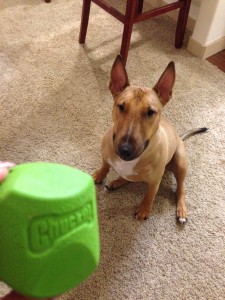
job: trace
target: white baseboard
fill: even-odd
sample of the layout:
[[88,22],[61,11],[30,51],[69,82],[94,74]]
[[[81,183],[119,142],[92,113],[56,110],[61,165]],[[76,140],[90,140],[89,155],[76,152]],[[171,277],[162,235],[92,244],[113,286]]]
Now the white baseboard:
[[200,43],[191,37],[190,37],[188,45],[187,50],[197,57],[205,59],[206,58],[213,55],[218,52],[223,51],[221,50],[225,49],[225,37],[223,37],[209,44],[205,45],[200,44]]

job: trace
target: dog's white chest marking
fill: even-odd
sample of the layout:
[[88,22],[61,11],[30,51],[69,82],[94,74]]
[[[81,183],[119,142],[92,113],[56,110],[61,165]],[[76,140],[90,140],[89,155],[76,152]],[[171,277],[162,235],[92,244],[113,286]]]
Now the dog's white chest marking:
[[137,175],[137,172],[134,171],[134,169],[139,160],[139,158],[137,158],[131,161],[124,161],[121,159],[120,159],[113,161],[109,159],[108,162],[111,167],[118,173],[118,175],[128,180],[131,180],[127,177],[134,175]]

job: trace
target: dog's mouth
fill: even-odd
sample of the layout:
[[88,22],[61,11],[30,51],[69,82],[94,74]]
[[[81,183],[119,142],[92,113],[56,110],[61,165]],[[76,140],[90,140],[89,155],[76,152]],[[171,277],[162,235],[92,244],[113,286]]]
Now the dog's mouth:
[[[139,157],[145,151],[148,146],[150,142],[149,138],[148,140],[145,141],[141,148],[137,149],[136,145],[133,143],[126,142],[120,143],[117,147],[116,152],[117,154],[122,160],[127,161],[131,161]],[[115,139],[115,135],[113,135],[113,142]]]
[[142,152],[143,153],[146,149],[148,146],[150,142],[149,138],[148,140],[146,140],[144,144],[144,148]]

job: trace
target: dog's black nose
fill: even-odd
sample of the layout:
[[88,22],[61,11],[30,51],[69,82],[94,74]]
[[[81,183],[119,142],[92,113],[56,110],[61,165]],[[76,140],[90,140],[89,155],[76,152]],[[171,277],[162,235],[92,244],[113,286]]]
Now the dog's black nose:
[[120,157],[124,160],[131,160],[135,151],[135,150],[134,146],[130,143],[123,143],[118,146],[118,153]]

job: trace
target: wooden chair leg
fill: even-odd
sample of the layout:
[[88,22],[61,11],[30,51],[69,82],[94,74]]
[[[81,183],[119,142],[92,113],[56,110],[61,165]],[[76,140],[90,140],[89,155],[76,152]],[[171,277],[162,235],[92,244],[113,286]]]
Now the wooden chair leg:
[[143,4],[144,0],[138,0],[137,13],[140,13],[138,14],[142,13],[143,9]]
[[125,17],[124,27],[122,39],[121,49],[120,53],[123,59],[124,64],[126,64],[128,54],[130,43],[131,36],[133,27],[134,18],[136,11],[137,13],[137,8],[138,0],[127,0],[126,10]]
[[184,36],[187,24],[188,16],[190,8],[191,2],[191,0],[179,0],[184,2],[182,7],[180,9],[178,17],[177,25],[176,30],[175,43],[175,47],[177,48],[181,48],[183,43]]
[[80,29],[79,42],[81,44],[85,43],[86,36],[88,24],[90,12],[91,0],[83,0],[83,4],[82,13]]

